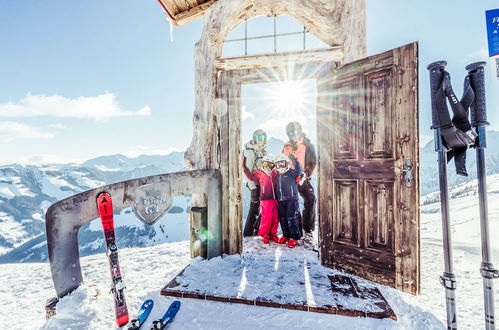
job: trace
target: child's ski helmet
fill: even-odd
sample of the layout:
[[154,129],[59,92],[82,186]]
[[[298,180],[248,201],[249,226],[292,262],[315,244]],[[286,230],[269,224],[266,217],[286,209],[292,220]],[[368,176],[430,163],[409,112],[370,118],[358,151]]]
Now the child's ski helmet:
[[284,154],[281,154],[280,156],[276,158],[275,162],[275,166],[277,170],[280,174],[286,173],[289,170],[290,166],[290,160],[288,156]]
[[272,156],[268,155],[266,155],[262,158],[261,165],[261,170],[268,174],[274,169],[275,165],[274,161]]

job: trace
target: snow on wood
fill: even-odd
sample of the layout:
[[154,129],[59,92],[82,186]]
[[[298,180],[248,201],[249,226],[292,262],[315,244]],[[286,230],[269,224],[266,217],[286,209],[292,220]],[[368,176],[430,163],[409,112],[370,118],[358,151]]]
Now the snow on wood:
[[234,255],[206,260],[198,257],[162,290],[163,295],[238,303],[279,308],[292,309],[342,315],[397,319],[393,311],[374,284],[365,280],[321,266],[316,253],[301,246],[291,249],[284,245],[272,244],[268,246],[264,245],[259,238],[245,238],[245,252],[241,255]]

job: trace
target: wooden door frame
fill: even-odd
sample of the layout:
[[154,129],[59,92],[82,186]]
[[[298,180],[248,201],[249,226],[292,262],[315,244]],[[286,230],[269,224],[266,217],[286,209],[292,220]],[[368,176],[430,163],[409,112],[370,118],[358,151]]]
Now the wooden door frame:
[[[362,65],[358,68],[356,62],[348,63],[339,68],[343,54],[340,48],[256,55],[228,58],[219,58],[214,62],[217,68],[216,81],[216,96],[214,114],[216,135],[213,147],[213,162],[222,172],[222,237],[224,253],[233,254],[242,252],[242,219],[241,114],[241,85],[245,84],[294,80],[315,79],[317,88],[316,121],[318,138],[317,145],[319,182],[318,189],[318,212],[320,236],[333,234],[332,228],[328,228],[326,220],[332,215],[327,210],[333,210],[331,190],[331,178],[333,164],[330,153],[332,137],[328,124],[323,116],[333,105],[333,93],[331,83],[334,79],[334,71],[346,67],[353,72],[365,70]],[[415,294],[419,293],[420,284],[419,221],[419,192],[405,190],[395,187],[394,194],[400,212],[400,226],[409,227],[417,222],[418,230],[416,237],[407,237],[407,229],[395,233],[395,257],[396,269],[402,269],[400,265],[413,263],[414,267],[409,267],[409,275],[397,272],[394,287]],[[409,70],[413,70],[415,63],[406,63],[407,59],[397,52],[401,49],[412,49],[409,45],[367,58],[376,60],[376,66],[382,67],[384,59],[383,54],[395,51],[395,82],[398,89],[411,89],[416,91],[410,100],[402,98],[396,100],[397,104],[408,102],[415,102],[417,108],[417,85],[413,86],[414,81],[407,80]],[[397,146],[401,154],[412,156],[415,175],[415,187],[419,187],[419,178],[417,174],[419,155],[409,152],[415,143],[414,150],[419,150],[417,135],[411,138],[410,133],[398,136]],[[418,112],[399,116],[399,120],[414,120],[418,126]],[[321,264],[337,267],[325,261],[325,257],[331,255],[332,251],[324,250],[321,245]],[[417,205],[406,206],[401,200],[410,200],[415,192]],[[417,245],[417,258],[409,257],[410,248]],[[402,168],[404,159],[397,159],[394,164],[398,168]],[[322,142],[319,138],[320,134],[331,137]],[[404,246],[401,242],[410,242],[409,247]],[[413,48],[417,55],[417,42]],[[416,85],[417,83],[417,62],[416,64]],[[415,283],[406,279],[416,279]]]
[[326,71],[339,64],[343,58],[343,52],[341,47],[321,49],[225,58],[218,58],[215,63],[217,69],[216,80],[216,101],[214,110],[217,135],[214,140],[214,162],[221,171],[222,179],[222,240],[224,253],[233,254],[242,253],[242,207],[241,126],[241,85],[246,84],[294,80],[315,79],[319,84],[319,77]]

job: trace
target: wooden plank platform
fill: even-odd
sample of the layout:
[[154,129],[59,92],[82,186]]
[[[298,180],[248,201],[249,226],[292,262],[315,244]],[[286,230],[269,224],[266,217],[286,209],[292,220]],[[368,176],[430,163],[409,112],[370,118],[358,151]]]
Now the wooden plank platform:
[[375,284],[366,280],[324,267],[320,265],[316,253],[302,247],[291,249],[275,244],[264,246],[257,240],[245,239],[245,251],[241,256],[233,255],[209,260],[195,259],[162,289],[161,294],[167,296],[260,306],[357,317],[384,318],[397,319],[396,315]]

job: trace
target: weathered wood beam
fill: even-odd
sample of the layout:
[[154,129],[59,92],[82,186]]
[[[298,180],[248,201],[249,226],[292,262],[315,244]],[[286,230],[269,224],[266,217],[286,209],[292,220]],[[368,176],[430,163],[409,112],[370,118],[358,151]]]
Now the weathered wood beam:
[[217,1],[215,0],[211,0],[209,1],[204,3],[194,8],[179,13],[174,16],[175,21],[176,21],[179,26],[189,23],[203,16],[206,10]]
[[179,12],[183,12],[189,10],[189,7],[187,3],[183,0],[169,0],[174,3],[179,8]]
[[222,70],[259,69],[273,67],[278,67],[301,64],[315,62],[341,62],[345,56],[341,47],[334,47],[325,49],[298,51],[277,53],[275,54],[262,54],[245,56],[218,58],[215,61],[215,65],[217,69]]
[[159,0],[160,3],[165,11],[167,12],[168,18],[176,28],[177,27],[179,26],[176,20],[175,19],[175,14],[179,12],[179,10],[174,3],[170,3],[169,1],[165,0]]
[[183,0],[186,1],[189,6],[190,9],[197,7],[200,4],[195,0]]

